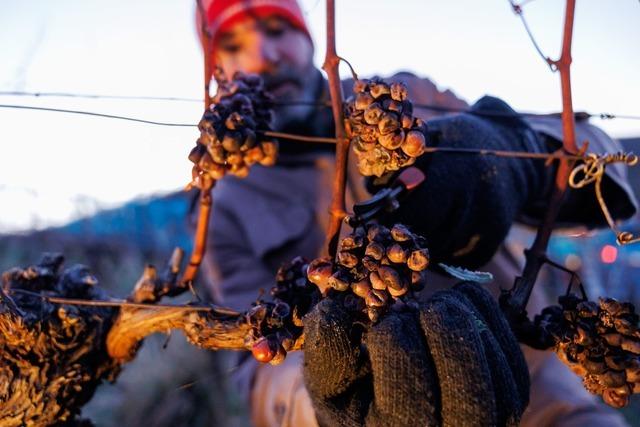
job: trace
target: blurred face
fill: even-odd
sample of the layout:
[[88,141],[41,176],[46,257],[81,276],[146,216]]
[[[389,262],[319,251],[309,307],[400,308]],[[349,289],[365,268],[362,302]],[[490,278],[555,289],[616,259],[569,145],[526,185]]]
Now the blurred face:
[[[213,51],[214,58],[223,71],[225,76],[231,77],[236,71],[261,74],[265,80],[267,90],[273,94],[276,100],[281,102],[312,101],[316,85],[309,83],[313,75],[313,47],[306,34],[293,27],[284,19],[275,16],[264,19],[247,18],[235,24],[219,35]],[[306,117],[312,107],[296,107],[277,111],[277,122],[289,119],[298,119]]]

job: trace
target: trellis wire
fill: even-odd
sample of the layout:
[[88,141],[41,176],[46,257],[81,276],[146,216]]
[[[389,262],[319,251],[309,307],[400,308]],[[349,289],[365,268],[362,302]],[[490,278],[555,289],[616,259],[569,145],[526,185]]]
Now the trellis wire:
[[22,289],[8,289],[8,294],[23,294],[44,300],[51,303],[67,305],[93,306],[110,307],[124,307],[152,309],[178,308],[187,311],[215,312],[227,315],[238,315],[236,311],[222,307],[186,305],[182,304],[154,304],[136,303],[123,300],[93,300],[74,298],[53,297]]
[[0,91],[0,96],[9,96],[32,97],[40,98],[51,97],[69,98],[92,99],[104,99],[127,100],[163,101],[172,102],[195,102],[202,103],[201,99],[181,97],[159,96],[131,95],[116,95],[94,94],[82,93],[60,92],[38,92],[16,91]]
[[552,71],[557,71],[557,67],[553,60],[549,57],[543,53],[532,33],[525,18],[522,6],[529,2],[526,0],[523,1],[518,4],[512,0],[508,0],[511,6],[514,13],[518,15],[534,47],[539,55],[547,64]]
[[[441,152],[474,154],[481,155],[494,155],[500,157],[507,157],[529,159],[558,160],[558,159],[577,160],[584,160],[585,156],[574,156],[560,155],[552,153],[533,153],[513,151],[480,149],[471,149],[447,147],[440,147],[427,147],[426,152],[429,153]],[[178,127],[198,127],[194,124],[159,122],[129,117],[74,110],[57,109],[42,107],[24,106],[0,104],[0,108],[13,108],[49,111],[67,113],[80,114],[105,118],[125,120],[154,125]],[[263,135],[271,137],[292,140],[309,143],[336,144],[336,138],[321,137],[317,137],[270,131],[260,131]]]
[[32,110],[64,113],[84,115],[105,118],[122,120],[154,125],[173,127],[196,127],[198,125],[182,123],[175,123],[161,122],[135,118],[124,116],[78,110],[74,110],[54,108],[7,104],[0,104],[0,108],[11,109],[17,109]]
[[[194,102],[201,103],[202,99],[179,97],[160,96],[114,95],[86,94],[63,92],[30,92],[8,91],[0,91],[0,96],[17,96],[41,98],[44,97],[62,97],[96,99],[145,100],[171,102]],[[541,113],[523,111],[515,111],[515,113],[510,113],[502,111],[493,111],[489,110],[477,111],[466,108],[447,107],[433,104],[413,103],[413,107],[439,112],[464,113],[489,117],[512,117],[516,116],[531,117],[546,117],[559,115],[559,112]],[[581,111],[576,113],[576,117],[581,119],[594,118],[598,118],[604,120],[617,119],[640,120],[640,115],[618,114],[605,112],[599,113],[590,113]],[[331,108],[330,102],[301,101],[274,101],[272,104],[274,108],[280,108],[294,106],[314,106],[320,108]],[[36,110],[42,107],[28,106],[32,109]],[[158,122],[153,124],[158,124],[162,125],[164,123]],[[102,113],[90,113],[98,115]]]

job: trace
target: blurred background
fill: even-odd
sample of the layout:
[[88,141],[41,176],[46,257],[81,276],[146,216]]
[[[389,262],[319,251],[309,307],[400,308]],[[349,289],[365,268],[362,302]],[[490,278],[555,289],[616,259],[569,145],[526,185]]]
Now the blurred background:
[[[196,125],[202,113],[202,56],[195,28],[195,0],[56,0],[0,0],[0,207],[0,270],[35,262],[43,250],[63,251],[69,263],[87,263],[115,296],[127,294],[146,262],[163,263],[175,245],[190,249],[190,195],[180,191],[189,180],[191,167],[187,155],[199,133],[194,126],[169,127],[81,115],[10,108],[16,105],[87,111],[164,122]],[[507,0],[409,1],[337,0],[337,50],[363,76],[408,70],[432,80],[470,102],[488,93],[502,98],[518,111],[555,113],[561,109],[559,75],[551,72],[534,48]],[[212,425],[244,425],[248,422],[238,399],[229,393],[220,393],[226,373],[233,368],[221,356],[189,347],[180,336],[149,338],[136,361],[127,366],[116,384],[102,387],[84,412],[99,425]],[[575,111],[640,116],[640,54],[640,4],[637,0],[577,1],[574,31],[572,78]],[[550,258],[582,274],[591,298],[605,294],[637,302],[640,282],[640,244],[619,248],[612,233],[606,230],[553,239]],[[525,2],[524,15],[542,51],[553,59],[559,55],[564,11],[563,1],[538,0]],[[315,42],[317,65],[323,63],[325,38],[325,3],[320,0],[302,0],[301,4]],[[592,120],[621,142],[629,151],[640,145],[640,119]],[[567,278],[549,271],[550,293],[558,292]],[[515,249],[522,250],[531,235],[525,231],[512,237]],[[640,189],[639,168],[630,171],[634,190]],[[627,230],[640,234],[638,217],[623,226]],[[637,401],[627,412],[629,419],[638,423]]]

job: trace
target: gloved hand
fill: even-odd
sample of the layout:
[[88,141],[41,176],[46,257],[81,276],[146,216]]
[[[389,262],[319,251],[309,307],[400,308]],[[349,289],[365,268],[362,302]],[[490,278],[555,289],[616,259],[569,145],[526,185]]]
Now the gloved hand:
[[[555,168],[545,166],[544,160],[532,159],[500,158],[490,155],[436,152],[422,155],[414,165],[425,173],[426,181],[401,202],[399,209],[386,219],[389,224],[402,223],[411,227],[413,231],[427,238],[433,266],[442,263],[476,269],[488,262],[506,236],[513,222],[522,214],[540,217],[553,184]],[[484,97],[470,108],[476,114],[460,114],[434,119],[428,122],[429,135],[426,145],[468,149],[481,149],[545,153],[554,150],[527,125],[506,103],[496,98]],[[376,192],[376,185],[369,185],[370,191]],[[499,117],[485,115],[498,113]]]
[[323,299],[304,319],[305,344],[304,349],[304,377],[320,426],[416,426],[517,425],[529,398],[529,380],[527,367],[519,347],[495,301],[480,285],[464,281],[450,290],[438,293],[417,310],[408,308],[404,311],[390,312],[375,325],[365,330],[358,324],[354,324],[351,316],[336,299]]

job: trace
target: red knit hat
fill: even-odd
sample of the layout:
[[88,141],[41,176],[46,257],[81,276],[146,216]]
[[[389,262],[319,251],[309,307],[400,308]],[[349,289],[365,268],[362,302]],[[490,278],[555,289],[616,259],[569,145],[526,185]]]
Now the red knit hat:
[[[215,46],[216,38],[220,33],[234,24],[247,17],[256,17],[260,18],[275,15],[283,18],[294,27],[298,29],[307,35],[311,39],[310,35],[306,26],[302,12],[296,0],[201,0],[203,9],[206,17],[206,26],[213,42]],[[197,22],[200,23],[200,14],[197,10]],[[200,32],[200,24],[198,29]]]

